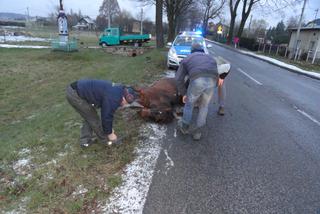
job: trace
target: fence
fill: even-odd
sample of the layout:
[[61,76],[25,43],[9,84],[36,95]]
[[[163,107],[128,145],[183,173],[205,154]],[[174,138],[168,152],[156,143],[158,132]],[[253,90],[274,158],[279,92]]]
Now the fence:
[[314,64],[320,64],[320,50],[315,50],[297,49],[295,52],[295,49],[287,47],[287,46],[280,45],[276,45],[260,43],[259,42],[258,51],[261,52],[271,55],[279,56],[290,59],[290,60],[299,61],[305,61]]

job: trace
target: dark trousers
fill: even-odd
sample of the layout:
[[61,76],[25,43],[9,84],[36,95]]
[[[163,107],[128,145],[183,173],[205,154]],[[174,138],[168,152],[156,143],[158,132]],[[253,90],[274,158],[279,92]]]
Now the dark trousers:
[[91,144],[93,135],[92,137],[93,132],[95,133],[99,140],[105,143],[107,139],[106,133],[105,135],[102,128],[101,120],[95,108],[85,100],[78,96],[77,92],[70,86],[68,86],[66,90],[66,98],[70,104],[82,117],[84,119],[83,124],[81,128],[80,139],[80,144]]

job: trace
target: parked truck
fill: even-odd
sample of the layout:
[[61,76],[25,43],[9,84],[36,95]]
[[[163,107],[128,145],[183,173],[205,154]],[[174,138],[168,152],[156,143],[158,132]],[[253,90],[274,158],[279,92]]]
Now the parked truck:
[[121,35],[120,29],[118,28],[106,28],[102,34],[100,36],[99,41],[99,45],[104,46],[121,45],[132,44],[140,46],[142,45],[142,43],[149,41],[151,38],[151,34],[135,35],[134,34],[130,35]]

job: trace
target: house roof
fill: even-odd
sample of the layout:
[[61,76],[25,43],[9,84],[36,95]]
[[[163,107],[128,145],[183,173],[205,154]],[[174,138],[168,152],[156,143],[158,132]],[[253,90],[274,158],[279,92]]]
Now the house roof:
[[87,23],[90,24],[94,24],[94,22],[90,17],[86,16],[87,17],[82,17],[79,21],[79,23],[82,19],[83,20]]
[[[320,30],[320,19],[316,19],[314,20],[309,22],[305,25],[302,28],[301,26],[301,31],[306,30]],[[294,28],[290,28],[290,30],[295,31],[299,28],[295,27]]]

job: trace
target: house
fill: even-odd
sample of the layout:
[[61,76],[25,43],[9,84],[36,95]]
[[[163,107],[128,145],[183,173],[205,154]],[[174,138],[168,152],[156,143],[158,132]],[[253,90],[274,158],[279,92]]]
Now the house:
[[[320,59],[320,19],[316,19],[305,25],[306,26],[301,27],[300,34],[298,42],[301,52],[301,56],[305,55],[305,56],[309,54],[312,58],[313,57],[315,52],[317,51],[316,59]],[[296,45],[297,33],[297,28],[292,28],[288,30],[291,32],[291,33],[289,45],[290,57],[293,57],[294,50]]]
[[135,33],[140,33],[141,29],[141,25],[140,21],[135,20],[133,23],[132,32]]
[[71,27],[74,29],[79,30],[93,30],[97,27],[96,26],[94,22],[90,17],[86,16],[87,17],[82,17],[75,26]]

